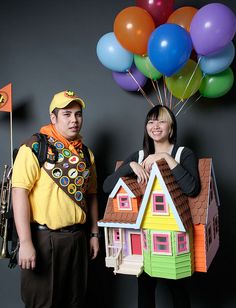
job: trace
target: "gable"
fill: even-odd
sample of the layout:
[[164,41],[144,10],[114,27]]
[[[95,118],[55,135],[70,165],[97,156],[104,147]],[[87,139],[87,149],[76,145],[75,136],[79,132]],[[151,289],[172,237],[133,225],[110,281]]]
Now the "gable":
[[166,196],[166,192],[163,190],[157,177],[155,177],[153,182],[153,186],[150,193],[146,206],[146,209],[142,221],[141,228],[147,229],[164,230],[181,231],[179,225],[175,215],[174,214]]
[[132,191],[127,185],[123,179],[124,178],[120,178],[112,191],[109,197],[110,198],[114,198],[119,190],[123,188],[123,189],[131,198],[135,197],[134,193]]
[[176,223],[178,227],[177,230],[182,231],[186,231],[191,225],[191,215],[188,204],[188,201],[185,195],[184,195],[175,181],[170,169],[165,160],[161,160],[153,165],[148,183],[141,205],[139,213],[137,220],[137,223],[139,227],[141,226],[149,199],[152,192],[155,187],[154,183],[156,178],[162,190],[165,195],[166,199],[175,219]]

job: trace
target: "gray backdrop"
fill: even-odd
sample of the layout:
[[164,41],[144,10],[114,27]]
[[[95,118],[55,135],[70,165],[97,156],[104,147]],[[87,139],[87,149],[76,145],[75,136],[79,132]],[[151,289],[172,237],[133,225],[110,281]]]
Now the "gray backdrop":
[[[107,197],[103,193],[101,187],[103,180],[113,169],[117,159],[123,159],[133,151],[141,147],[142,141],[144,116],[149,109],[149,105],[141,94],[124,91],[114,82],[110,71],[100,64],[96,55],[96,44],[102,35],[113,30],[113,23],[116,15],[124,8],[135,5],[135,1],[102,0],[98,1],[64,0],[18,1],[8,0],[1,3],[0,32],[0,88],[12,81],[13,86],[13,127],[14,147],[18,147],[24,139],[48,122],[48,106],[54,93],[67,89],[76,90],[84,99],[87,105],[84,114],[84,125],[82,132],[85,142],[94,152],[96,156],[99,180],[100,218],[103,213]],[[236,307],[236,293],[233,281],[236,274],[234,258],[236,212],[235,177],[236,166],[235,157],[236,145],[235,141],[236,121],[235,87],[220,99],[202,99],[186,108],[178,117],[179,143],[192,148],[199,157],[213,157],[221,203],[220,218],[221,247],[207,274],[193,274],[189,288],[193,308],[218,307],[227,308]],[[137,293],[136,278],[129,276],[113,275],[112,271],[104,267],[104,250],[102,246],[100,257],[90,264],[88,307],[133,308],[137,306]],[[19,286],[19,272],[17,268],[11,270],[7,268],[7,261],[0,259],[0,307],[9,308],[18,308],[23,307],[20,297]],[[0,113],[0,137],[1,143],[0,166],[1,175],[3,165],[10,162],[10,154],[9,113]],[[158,287],[158,307],[172,307],[168,289],[163,285]],[[175,7],[190,6],[201,7],[213,1],[177,1]],[[157,103],[155,94],[150,85],[144,88],[150,98]],[[236,1],[220,1],[232,9],[236,11]],[[235,60],[231,67],[235,70]]]

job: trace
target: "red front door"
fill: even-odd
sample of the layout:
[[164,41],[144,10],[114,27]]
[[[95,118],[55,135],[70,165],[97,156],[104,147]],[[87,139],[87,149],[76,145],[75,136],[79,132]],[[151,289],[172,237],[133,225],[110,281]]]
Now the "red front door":
[[130,235],[131,237],[131,248],[132,254],[137,255],[142,255],[141,239],[141,235],[139,234],[132,234]]

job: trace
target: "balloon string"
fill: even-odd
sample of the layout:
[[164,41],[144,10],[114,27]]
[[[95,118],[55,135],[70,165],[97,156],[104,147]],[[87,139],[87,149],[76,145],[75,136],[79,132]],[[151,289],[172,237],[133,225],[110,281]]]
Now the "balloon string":
[[158,87],[158,83],[156,79],[156,83],[159,95],[161,102],[162,107],[164,105],[163,102],[162,97],[159,86]]
[[164,95],[165,99],[165,105],[167,106],[168,103],[167,100],[166,88],[165,79],[163,79]]
[[155,91],[155,93],[157,97],[159,104],[161,104],[161,101],[158,95],[158,93],[157,89],[153,80],[151,79],[152,84]]
[[171,91],[170,93],[170,106],[169,107],[171,111],[172,109],[172,100],[173,96]]
[[[195,101],[193,101],[185,111],[184,113],[188,112],[186,111],[189,110],[193,105],[193,104],[197,102],[202,96],[201,94]],[[176,116],[177,116],[177,115],[176,114]]]
[[157,93],[157,89],[155,85],[151,76],[151,73],[150,68],[146,62],[145,65],[145,66],[149,74],[149,78],[151,79],[152,85],[155,91],[157,98],[157,99],[159,103],[160,105],[161,103],[160,98],[159,98]]
[[130,71],[128,71],[128,72],[131,77],[135,82],[138,86],[139,88],[138,90],[141,92],[144,97],[149,103],[153,108],[155,106],[152,101],[148,98],[145,92],[141,87],[138,82]]
[[[187,99],[186,101],[185,99],[185,101],[179,110],[176,115],[177,116],[181,111],[189,100],[192,95],[194,91],[195,90],[193,90],[190,95]],[[201,83],[204,77],[203,75],[200,81],[200,83]],[[197,100],[202,96],[200,94],[200,96]]]
[[[187,89],[196,71],[198,67],[201,57],[198,59],[197,65],[196,65],[194,70],[191,76],[190,77],[188,82],[182,95],[182,98],[186,92]],[[182,100],[181,98],[180,100],[177,104],[176,107]]]

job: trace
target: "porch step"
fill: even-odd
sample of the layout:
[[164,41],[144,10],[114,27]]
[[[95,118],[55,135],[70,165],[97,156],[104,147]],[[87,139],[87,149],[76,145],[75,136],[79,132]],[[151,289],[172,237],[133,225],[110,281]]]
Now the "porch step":
[[125,274],[134,275],[138,277],[143,271],[143,263],[127,262],[125,262],[120,265],[118,270],[114,270],[115,275],[116,273],[121,274]]

